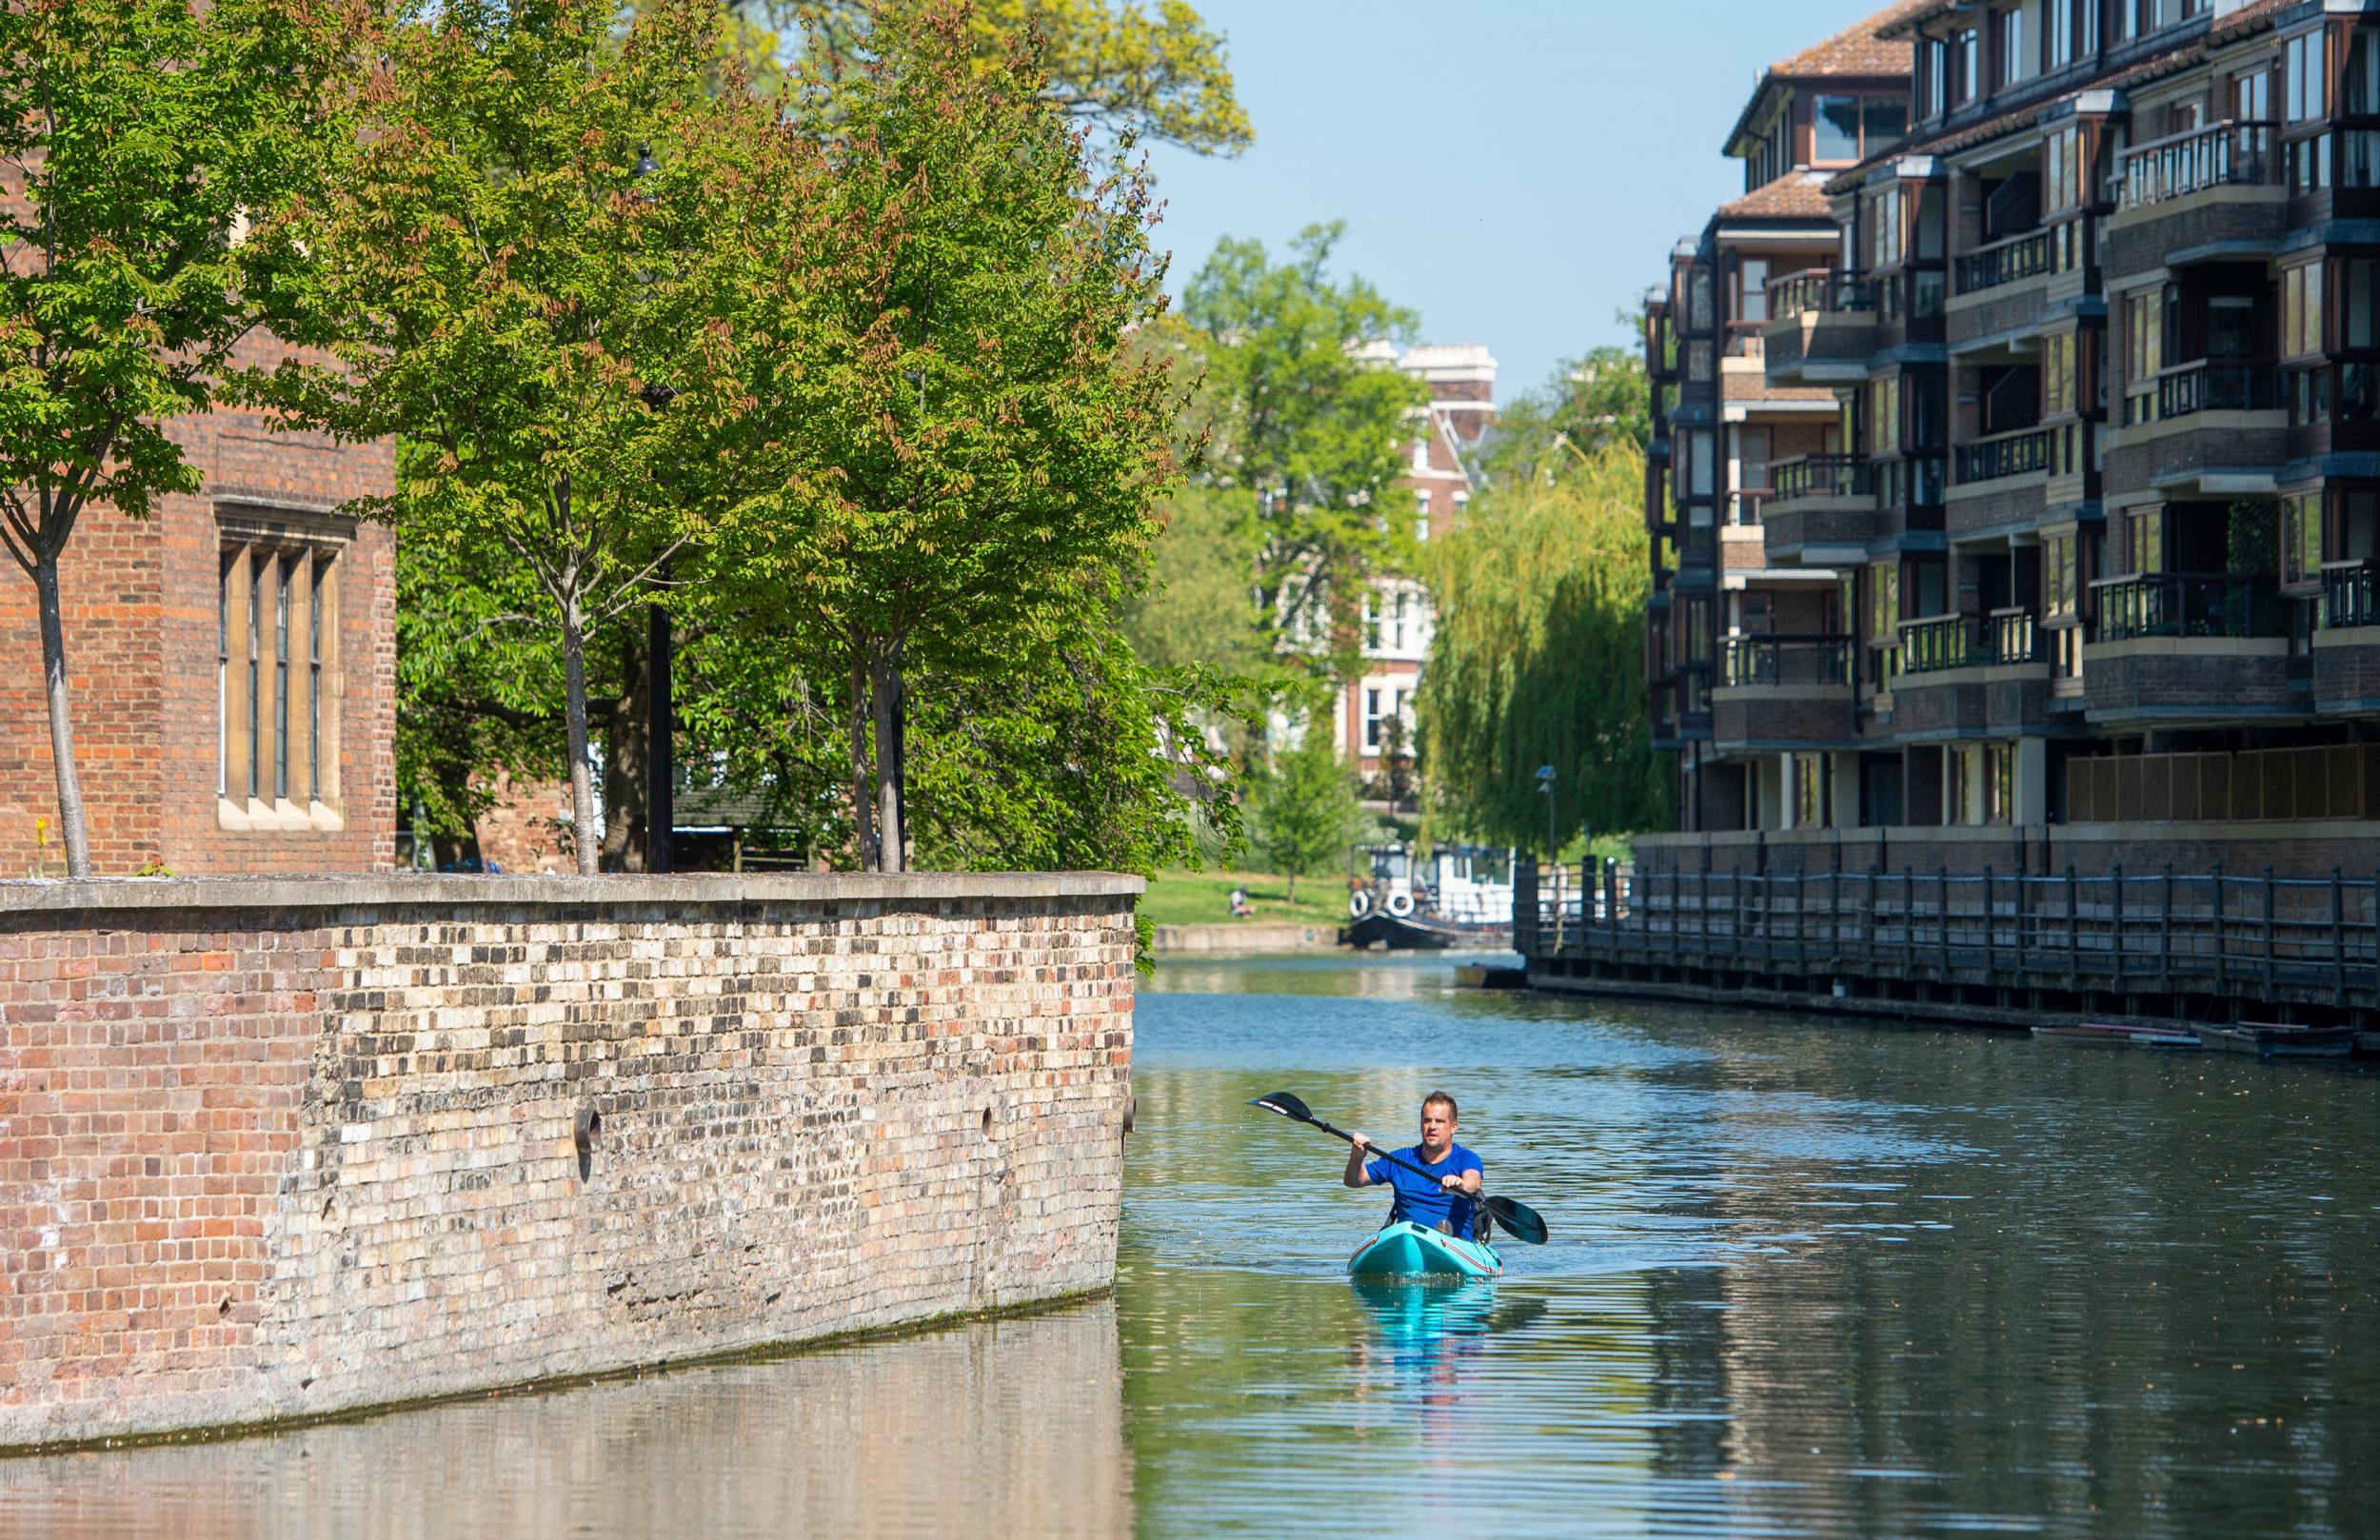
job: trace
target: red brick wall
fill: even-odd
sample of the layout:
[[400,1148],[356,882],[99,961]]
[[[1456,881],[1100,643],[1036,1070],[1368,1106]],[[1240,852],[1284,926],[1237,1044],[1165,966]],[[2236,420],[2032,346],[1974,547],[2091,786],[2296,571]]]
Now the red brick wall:
[[[152,520],[136,523],[103,506],[86,511],[62,563],[66,642],[77,755],[95,870],[125,876],[156,859],[184,874],[384,870],[393,862],[394,537],[387,527],[364,524],[339,558],[340,659],[345,677],[339,767],[341,831],[238,832],[220,827],[217,815],[219,513],[321,516],[354,498],[387,492],[392,469],[388,445],[340,445],[314,434],[271,432],[256,413],[222,410],[175,424],[175,436],[206,481],[200,495],[166,498]],[[32,583],[11,567],[0,571],[0,876],[25,876],[37,862],[35,819],[50,819],[48,871],[64,871]],[[250,360],[273,356],[281,346],[268,340],[246,350]]]

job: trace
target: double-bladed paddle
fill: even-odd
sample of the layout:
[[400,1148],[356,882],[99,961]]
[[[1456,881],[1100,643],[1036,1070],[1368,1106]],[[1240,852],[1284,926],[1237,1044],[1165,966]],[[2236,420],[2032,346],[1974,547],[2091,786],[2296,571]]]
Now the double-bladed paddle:
[[[1510,1199],[1481,1194],[1476,1198],[1499,1227],[1526,1244],[1545,1244],[1548,1238],[1546,1223],[1532,1208]],[[1316,1116],[1299,1097],[1285,1092],[1278,1092],[1254,1099],[1251,1104],[1322,1131],[1352,1145],[1355,1136]],[[1431,1174],[1376,1146],[1370,1152],[1386,1162],[1431,1181]]]

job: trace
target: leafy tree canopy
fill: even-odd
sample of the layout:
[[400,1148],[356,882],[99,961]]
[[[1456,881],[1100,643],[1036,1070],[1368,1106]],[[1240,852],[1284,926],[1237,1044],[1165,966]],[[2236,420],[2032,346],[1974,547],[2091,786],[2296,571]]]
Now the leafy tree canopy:
[[1341,227],[1311,226],[1293,242],[1289,260],[1276,265],[1256,240],[1224,240],[1184,292],[1183,326],[1161,333],[1153,346],[1172,352],[1184,376],[1202,382],[1187,416],[1213,435],[1202,481],[1240,507],[1247,533],[1255,607],[1275,657],[1322,657],[1326,668],[1344,666],[1359,647],[1358,607],[1372,577],[1409,566],[1414,555],[1410,519],[1392,516],[1395,486],[1406,468],[1416,412],[1427,405],[1425,386],[1395,368],[1391,343],[1412,336],[1417,319],[1360,278],[1334,281],[1327,267]]
[[[1071,116],[1121,133],[1168,141],[1203,154],[1236,154],[1254,142],[1248,119],[1237,101],[1224,41],[1185,0],[1159,0],[1153,10],[1134,0],[979,0],[964,15],[966,33],[982,68],[996,72],[1020,38],[1035,38],[1045,77],[1041,90]],[[738,10],[782,28],[798,12],[813,53],[831,68],[848,68],[878,49],[874,32],[881,22],[923,9],[922,0],[747,0]]]
[[1558,365],[1547,381],[1500,410],[1485,454],[1485,467],[1491,482],[1505,482],[1536,470],[1557,441],[1564,441],[1590,457],[1612,445],[1627,445],[1642,455],[1651,442],[1652,424],[1650,385],[1640,356],[1635,349],[1607,345]]
[[1294,902],[1297,877],[1327,875],[1343,864],[1354,842],[1361,814],[1352,778],[1342,764],[1325,725],[1328,718],[1318,711],[1298,745],[1276,754],[1271,767],[1258,783],[1255,846],[1268,867],[1290,878],[1289,899]]
[[1548,812],[1535,775],[1540,765],[1555,766],[1554,820],[1557,842],[1566,843],[1585,828],[1601,834],[1664,825],[1668,784],[1652,751],[1641,674],[1643,609],[1649,583],[1647,539],[1641,513],[1643,461],[1629,444],[1613,443],[1590,457],[1565,444],[1554,445],[1532,474],[1498,484],[1476,500],[1461,530],[1430,545],[1424,572],[1440,617],[1417,705],[1423,766],[1457,831],[1491,842],[1543,848]]

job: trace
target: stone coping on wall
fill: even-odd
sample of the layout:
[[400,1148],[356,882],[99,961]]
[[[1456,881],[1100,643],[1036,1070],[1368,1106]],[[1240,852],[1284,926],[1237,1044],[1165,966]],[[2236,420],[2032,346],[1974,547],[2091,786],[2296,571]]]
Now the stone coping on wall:
[[673,904],[710,906],[748,903],[861,901],[900,903],[973,899],[1059,899],[1140,896],[1146,887],[1141,877],[1110,872],[1070,871],[1045,873],[963,872],[546,876],[527,877],[394,874],[250,878],[126,878],[0,881],[0,916],[52,916],[81,912],[268,910],[406,907],[459,908],[490,905],[549,905],[559,907]]

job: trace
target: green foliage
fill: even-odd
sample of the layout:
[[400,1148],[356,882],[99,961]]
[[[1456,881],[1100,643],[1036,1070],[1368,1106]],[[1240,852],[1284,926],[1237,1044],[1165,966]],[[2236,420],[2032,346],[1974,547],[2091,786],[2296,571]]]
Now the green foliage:
[[1312,226],[1293,241],[1290,261],[1276,266],[1256,240],[1224,240],[1184,293],[1185,326],[1167,335],[1186,373],[1203,377],[1192,415],[1212,428],[1205,481],[1239,503],[1252,534],[1257,615],[1269,633],[1267,652],[1279,658],[1321,653],[1341,672],[1359,648],[1359,605],[1372,577],[1409,566],[1414,555],[1409,519],[1380,516],[1405,468],[1414,410],[1426,405],[1426,387],[1396,369],[1379,346],[1411,335],[1416,320],[1359,277],[1336,283],[1326,271],[1340,226]]
[[1273,765],[1259,786],[1255,847],[1270,868],[1290,878],[1289,898],[1294,902],[1296,878],[1325,875],[1342,866],[1354,842],[1360,817],[1354,781],[1339,761],[1336,748],[1319,720],[1311,723],[1298,746],[1277,754]]
[[[256,244],[288,258],[272,320],[283,335],[327,348],[336,362],[250,376],[249,388],[292,418],[351,440],[401,435],[429,452],[407,458],[385,513],[484,572],[510,565],[533,578],[562,647],[567,758],[579,827],[592,824],[585,651],[587,636],[645,598],[648,582],[674,547],[702,533],[718,493],[701,483],[744,406],[732,329],[723,324],[746,271],[732,203],[738,158],[763,132],[763,109],[738,90],[713,97],[705,81],[719,20],[715,2],[670,0],[648,7],[617,49],[608,36],[609,0],[515,6],[500,0],[445,0],[393,32],[386,75],[366,91],[367,129],[352,138],[323,195],[259,227]],[[661,168],[639,180],[640,152],[649,145]],[[594,841],[578,840],[581,870],[594,871]]]
[[[849,722],[849,781],[861,846],[896,870],[902,854],[895,766],[903,682],[999,680],[1010,660],[1081,647],[1085,616],[1107,622],[1156,532],[1151,507],[1177,477],[1169,440],[1173,388],[1163,362],[1126,351],[1124,338],[1161,308],[1160,267],[1146,245],[1151,212],[1146,184],[1123,169],[1093,181],[1081,144],[1029,49],[983,66],[962,9],[877,16],[864,67],[815,85],[804,99],[801,136],[827,175],[755,179],[776,201],[762,222],[773,246],[748,275],[736,323],[747,342],[744,390],[765,433],[748,433],[736,459],[759,473],[741,525],[716,548],[710,584],[743,612],[771,616],[813,680],[839,680]],[[937,709],[912,687],[914,710]]]
[[286,0],[25,0],[0,7],[0,543],[36,586],[63,835],[72,874],[90,872],[72,741],[57,564],[86,509],[101,503],[132,519],[148,518],[161,495],[196,491],[201,477],[174,439],[174,419],[208,408],[218,378],[257,320],[257,294],[270,287],[275,272],[239,241],[250,212],[278,207],[309,183],[340,124],[327,89],[365,28],[362,9]]
[[[980,0],[964,12],[966,33],[983,69],[997,73],[1016,43],[1030,36],[1038,46],[1046,74],[1041,89],[1068,115],[1117,132],[1170,141],[1203,154],[1236,154],[1254,141],[1248,121],[1236,97],[1224,42],[1185,0],[1160,0],[1153,13],[1133,0]],[[793,11],[803,13],[810,49],[828,68],[849,69],[880,49],[873,31],[882,21],[913,15],[923,8],[914,0],[823,0],[807,5],[752,0],[738,10],[783,27]]]
[[1568,844],[1583,827],[1605,833],[1665,826],[1668,785],[1651,750],[1641,671],[1643,609],[1649,580],[1641,504],[1644,463],[1629,445],[1615,444],[1590,458],[1562,445],[1530,474],[1483,495],[1462,531],[1430,546],[1426,575],[1440,617],[1417,706],[1425,771],[1457,831],[1493,842],[1543,849],[1548,813],[1535,772],[1547,763],[1557,770],[1553,810],[1557,844]]
[[1565,440],[1582,453],[1593,457],[1611,445],[1624,445],[1642,455],[1650,443],[1652,430],[1650,384],[1637,350],[1606,345],[1560,365],[1546,382],[1498,412],[1497,429],[1487,452],[1486,467],[1491,483],[1507,483],[1537,469],[1557,442]]
[[1264,637],[1253,598],[1257,551],[1244,500],[1212,486],[1191,486],[1178,492],[1166,503],[1163,533],[1156,543],[1151,584],[1126,603],[1124,625],[1139,658],[1157,667],[1206,665],[1236,675],[1253,674],[1264,664]]

